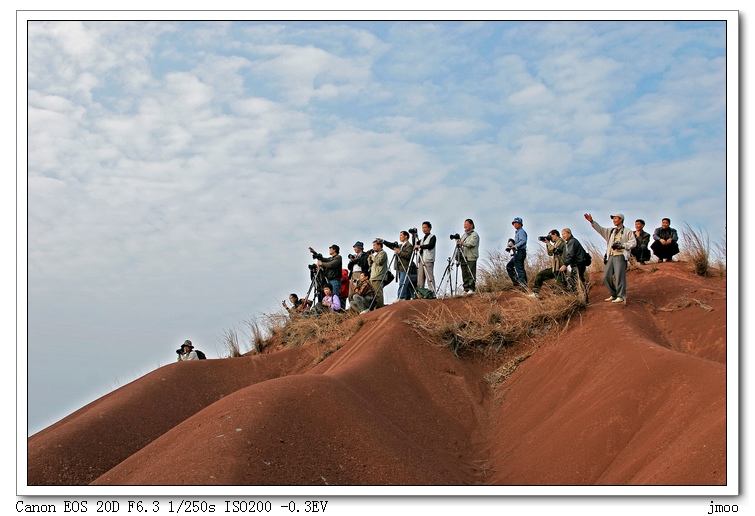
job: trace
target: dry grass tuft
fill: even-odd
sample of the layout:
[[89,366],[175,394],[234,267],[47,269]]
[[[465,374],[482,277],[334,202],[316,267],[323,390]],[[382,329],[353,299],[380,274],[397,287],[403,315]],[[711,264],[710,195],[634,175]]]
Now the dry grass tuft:
[[340,342],[341,344],[350,338],[364,323],[363,319],[356,314],[348,313],[335,313],[329,312],[316,316],[302,316],[297,314],[291,317],[279,333],[282,344],[286,347],[298,347],[310,341],[320,344]]
[[[317,349],[315,353],[320,361],[339,348],[365,323],[362,317],[347,313],[327,313],[316,316],[305,316],[298,314],[292,314],[282,311],[254,316],[244,322],[249,342],[247,349],[254,349],[257,353],[274,344],[284,347],[298,347],[312,341]],[[244,352],[235,329],[224,330],[220,340],[230,357],[242,356]]]
[[498,248],[493,251],[487,251],[485,259],[481,260],[478,265],[477,282],[477,291],[483,293],[499,292],[512,289],[513,286],[506,270],[506,266],[510,258],[510,254]]
[[220,338],[221,345],[226,352],[226,356],[230,358],[238,357],[242,356],[241,348],[236,330],[232,328],[230,329],[224,330]]
[[271,343],[274,337],[279,336],[287,324],[288,316],[287,312],[274,312],[267,314],[262,314],[258,316],[254,316],[244,322],[249,336],[251,347],[258,352],[260,352]]
[[685,245],[679,254],[680,261],[685,261],[690,263],[695,274],[702,276],[708,275],[710,264],[710,244],[709,237],[706,231],[700,228],[696,231],[691,228],[686,222],[681,236]]
[[517,297],[505,306],[497,303],[491,303],[482,298],[465,299],[464,306],[453,311],[443,303],[405,322],[419,330],[420,336],[433,343],[441,343],[449,347],[454,354],[458,355],[463,348],[482,348],[498,350],[502,347],[511,345],[527,337],[530,338],[549,331],[565,321],[566,325],[573,314],[585,306],[582,295],[577,294],[559,294],[539,299],[527,296]]

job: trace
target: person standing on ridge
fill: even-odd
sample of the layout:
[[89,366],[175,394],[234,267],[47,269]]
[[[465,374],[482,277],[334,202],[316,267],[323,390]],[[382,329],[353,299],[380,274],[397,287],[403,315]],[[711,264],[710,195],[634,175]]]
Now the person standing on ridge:
[[610,292],[610,296],[604,301],[616,303],[626,303],[626,271],[631,249],[637,245],[634,232],[624,227],[624,216],[621,212],[611,216],[614,226],[613,228],[605,228],[596,223],[590,213],[585,213],[584,217],[592,226],[606,241],[607,245],[605,257],[605,266],[603,282]]

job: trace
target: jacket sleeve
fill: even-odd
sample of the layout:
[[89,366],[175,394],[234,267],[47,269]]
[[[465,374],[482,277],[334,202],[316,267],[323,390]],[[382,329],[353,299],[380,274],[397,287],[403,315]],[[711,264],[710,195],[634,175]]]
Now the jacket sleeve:
[[433,234],[427,244],[420,244],[420,249],[425,250],[429,250],[434,248],[436,244],[436,236],[434,235]]
[[335,269],[340,270],[342,267],[342,259],[340,255],[336,255],[334,256],[322,259],[322,268],[327,269]]
[[599,233],[606,241],[607,242],[610,236],[611,230],[610,228],[605,228],[593,220],[591,224],[594,230]]
[[652,236],[653,240],[656,241],[660,240],[660,229],[662,228],[656,228]]

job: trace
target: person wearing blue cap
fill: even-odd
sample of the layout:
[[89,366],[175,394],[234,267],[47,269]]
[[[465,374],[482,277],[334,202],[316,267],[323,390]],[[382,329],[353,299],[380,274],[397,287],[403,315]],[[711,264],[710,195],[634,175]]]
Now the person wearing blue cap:
[[510,241],[509,246],[512,256],[507,264],[506,269],[513,285],[524,291],[527,291],[527,277],[525,268],[527,239],[527,234],[523,227],[523,220],[519,217],[515,217],[512,222],[515,229],[515,235],[512,244]]
[[616,303],[626,303],[626,271],[631,251],[636,245],[635,232],[624,227],[624,216],[621,212],[611,216],[614,228],[605,228],[598,224],[589,213],[585,213],[584,217],[601,236],[606,240],[607,246],[604,259],[605,265],[603,282],[611,295],[604,301]]

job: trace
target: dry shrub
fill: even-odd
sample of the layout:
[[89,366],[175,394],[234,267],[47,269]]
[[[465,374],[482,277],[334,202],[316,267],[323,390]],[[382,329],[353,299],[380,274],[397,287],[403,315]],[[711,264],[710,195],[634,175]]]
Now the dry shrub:
[[542,298],[524,296],[518,297],[504,306],[498,303],[490,303],[481,298],[465,299],[463,308],[452,310],[443,303],[405,322],[420,330],[419,334],[428,341],[446,345],[457,355],[462,348],[475,348],[496,349],[516,343],[526,337],[532,337],[545,332],[564,322],[568,323],[572,314],[585,306],[582,296],[578,293],[565,293]]
[[690,263],[694,273],[701,276],[707,276],[710,266],[710,243],[708,235],[706,231],[700,228],[696,231],[691,228],[687,223],[685,223],[682,238],[685,247],[680,251],[679,256],[680,261],[684,261]]
[[496,250],[486,252],[486,257],[478,263],[477,280],[477,290],[480,292],[499,292],[512,289],[512,285],[511,281],[506,270],[506,266],[511,257],[510,253],[503,251],[499,248],[494,249]]
[[318,316],[305,316],[297,314],[293,314],[286,324],[278,333],[284,346],[289,347],[299,347],[311,340],[318,344],[341,345],[357,332],[364,322],[363,318],[356,314],[327,312]]
[[230,358],[242,356],[241,348],[236,330],[233,328],[224,330],[220,338],[221,345],[222,345],[226,352],[226,356]]
[[251,347],[260,353],[271,342],[272,338],[282,333],[287,324],[288,316],[288,312],[274,312],[267,314],[264,313],[258,316],[254,316],[244,322],[248,331]]

